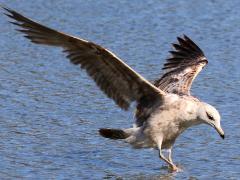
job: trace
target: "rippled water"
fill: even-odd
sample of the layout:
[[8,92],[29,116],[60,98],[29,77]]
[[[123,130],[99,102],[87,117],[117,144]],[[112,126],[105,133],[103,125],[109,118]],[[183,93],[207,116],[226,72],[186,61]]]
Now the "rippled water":
[[240,73],[239,69],[240,45],[240,20],[239,1],[217,1],[213,0],[209,1],[158,1],[150,0],[146,2],[137,0],[127,1],[116,1],[112,0],[100,1],[93,0],[89,1],[79,0],[66,1],[62,0],[23,0],[19,1],[7,0],[1,0],[0,2],[32,18],[52,27],[98,43],[112,50],[142,75],[151,80],[157,78],[160,73],[162,65],[170,49],[170,43],[175,41],[176,37],[184,33],[193,38],[205,52],[209,60],[209,65],[197,79],[193,87],[193,94],[214,105],[218,108],[222,116],[222,123],[227,137],[223,142],[213,129],[205,125],[190,129],[177,140],[174,150],[174,159],[183,168],[183,172],[175,174],[168,173],[166,165],[158,159],[157,151],[149,149],[139,150],[133,150],[124,142],[105,139],[98,135],[98,128],[103,127],[129,127],[133,122],[133,113],[120,111],[113,102],[105,97],[85,73],[69,63],[58,49],[43,47],[31,44],[18,33],[14,31],[14,27],[8,23],[6,16],[0,15],[0,147],[0,179],[19,179],[23,178],[36,179],[137,179],[238,179],[240,175],[240,120],[238,115],[240,104]]

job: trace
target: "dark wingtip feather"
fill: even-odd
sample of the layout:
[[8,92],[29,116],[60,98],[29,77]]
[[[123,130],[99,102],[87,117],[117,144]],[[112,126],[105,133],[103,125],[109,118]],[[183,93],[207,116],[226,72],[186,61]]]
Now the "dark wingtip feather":
[[2,13],[10,18],[14,18],[12,14],[4,13]]
[[17,26],[21,26],[22,24],[15,22],[11,21],[7,21],[10,23]]
[[194,41],[184,34],[183,36],[186,41],[197,51],[202,54],[204,54],[202,50],[200,48]]
[[30,20],[17,12],[11,9],[4,6],[5,7],[1,7],[7,12],[3,13],[4,14],[10,18],[15,20],[19,22],[21,22],[30,21]]
[[11,10],[5,6],[6,5],[0,4],[0,7],[5,10],[7,11]]
[[193,42],[186,34],[183,34],[183,39],[186,40]]
[[[17,20],[15,18],[16,14],[19,14],[17,13],[13,10],[12,10],[9,8],[5,6],[3,6],[1,5],[0,7],[6,11],[7,12],[2,13],[12,19]],[[13,25],[13,22],[9,22],[12,23]]]
[[[193,63],[195,63],[201,59],[201,57],[205,57],[203,52],[187,35],[183,34],[183,37],[177,37],[178,43],[173,43],[172,45],[174,49],[173,51],[169,51],[169,52],[172,56],[171,58],[167,59],[167,61],[168,63],[165,63],[163,69],[167,69],[176,68],[179,66],[189,65]],[[171,63],[172,62],[174,64],[169,65],[169,62]]]
[[[2,13],[11,18],[13,18],[14,13],[17,13],[15,11],[3,5],[0,5],[1,8],[3,9],[8,13]],[[8,14],[9,13],[11,14]]]
[[191,39],[185,34],[183,34],[184,39]]

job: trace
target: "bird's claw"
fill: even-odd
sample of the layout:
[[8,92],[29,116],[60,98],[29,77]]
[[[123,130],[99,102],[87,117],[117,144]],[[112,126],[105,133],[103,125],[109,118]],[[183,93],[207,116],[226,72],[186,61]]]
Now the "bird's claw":
[[175,165],[174,165],[169,167],[171,172],[181,172],[183,170]]

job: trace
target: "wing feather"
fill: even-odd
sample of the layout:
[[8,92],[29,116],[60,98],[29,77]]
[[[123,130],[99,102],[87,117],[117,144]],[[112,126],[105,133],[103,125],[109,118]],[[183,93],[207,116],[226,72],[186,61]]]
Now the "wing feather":
[[26,38],[30,39],[33,43],[55,46],[62,47],[67,55],[67,57],[74,65],[80,65],[82,69],[85,69],[88,74],[96,83],[99,87],[108,97],[113,99],[117,105],[126,111],[132,102],[135,101],[139,103],[144,101],[147,105],[161,102],[162,99],[165,93],[153,85],[133,70],[113,53],[98,45],[88,41],[65,34],[42,25],[27,18],[17,12],[4,7],[7,12],[6,15],[15,21],[11,23],[21,28],[17,31],[24,33]]
[[154,84],[155,86],[164,91],[170,93],[183,94],[190,95],[190,89],[193,81],[202,69],[208,62],[203,52],[190,38],[185,35],[184,34],[183,38],[179,37],[177,37],[178,40],[178,44],[174,43],[173,45],[174,51],[168,51],[171,53],[172,57],[167,59],[167,61],[164,65],[163,69],[166,71],[161,78],[155,81]]

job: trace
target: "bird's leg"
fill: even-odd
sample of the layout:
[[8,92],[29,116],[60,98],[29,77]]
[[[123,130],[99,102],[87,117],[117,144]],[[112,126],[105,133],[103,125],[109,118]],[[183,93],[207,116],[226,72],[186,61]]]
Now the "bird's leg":
[[169,162],[170,162],[174,165],[170,168],[174,171],[180,171],[182,170],[175,165],[174,164],[172,158],[172,148],[171,148],[169,149],[168,150],[168,158]]
[[172,163],[173,163],[172,156],[172,149],[170,149],[172,148],[168,149],[168,160]]
[[162,146],[162,142],[161,138],[158,142],[159,155],[160,159],[164,160],[169,166],[170,167],[172,171],[178,171],[179,170],[175,164],[174,165],[171,157],[171,148],[168,155],[168,159],[163,155],[161,147]]
[[159,149],[159,157],[163,160],[168,164],[172,171],[178,171],[179,170],[177,166],[174,164],[173,163],[171,158],[171,156],[169,160],[169,158],[167,159],[163,154],[161,149]]

